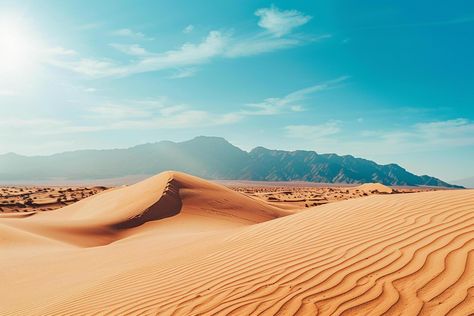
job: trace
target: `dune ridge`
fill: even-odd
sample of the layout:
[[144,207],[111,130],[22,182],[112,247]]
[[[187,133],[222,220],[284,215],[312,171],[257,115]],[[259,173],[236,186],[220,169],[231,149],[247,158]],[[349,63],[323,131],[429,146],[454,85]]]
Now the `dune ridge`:
[[[376,195],[318,206],[289,216],[274,207],[267,208],[261,202],[194,177],[172,173],[173,182],[166,189],[170,174],[159,179],[171,197],[176,184],[182,204],[179,214],[121,230],[134,233],[101,247],[69,247],[51,250],[43,254],[30,256],[19,248],[4,252],[9,257],[0,264],[1,277],[7,287],[0,289],[0,296],[10,303],[0,306],[0,315],[139,315],[400,315],[471,315],[474,311],[474,190],[441,191],[390,195]],[[189,228],[192,222],[200,226],[209,224],[209,229],[181,231],[179,227]],[[28,218],[0,220],[0,224],[33,220],[37,215]],[[44,286],[41,297],[34,289],[39,283]],[[130,204],[122,204],[124,214],[130,214]],[[46,271],[37,271],[30,267],[43,266],[48,263]],[[53,271],[58,282],[47,283]],[[109,193],[105,192],[90,199],[101,199]],[[101,212],[93,212],[94,216],[108,216]],[[20,264],[28,257],[28,266]]]
[[120,229],[136,227],[144,224],[147,222],[157,220],[178,214],[182,206],[182,202],[179,196],[179,186],[176,180],[170,176],[167,181],[166,185],[157,201],[142,212],[137,213],[123,221],[113,225],[114,228]]

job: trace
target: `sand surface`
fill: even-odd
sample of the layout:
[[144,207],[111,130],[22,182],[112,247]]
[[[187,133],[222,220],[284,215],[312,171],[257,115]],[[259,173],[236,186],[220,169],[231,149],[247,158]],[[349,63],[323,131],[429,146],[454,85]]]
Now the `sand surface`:
[[57,210],[46,212],[36,212],[0,218],[0,299],[0,315],[299,315],[468,315],[474,313],[474,190],[452,190],[403,194],[374,194],[304,209],[296,212],[256,196],[250,196],[204,180],[180,173],[166,172],[131,186],[108,190]]

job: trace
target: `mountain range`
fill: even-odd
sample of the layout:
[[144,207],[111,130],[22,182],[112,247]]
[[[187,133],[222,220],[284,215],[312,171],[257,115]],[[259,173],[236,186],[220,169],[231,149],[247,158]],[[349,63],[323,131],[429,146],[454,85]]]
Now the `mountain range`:
[[83,150],[67,152],[45,156],[24,156],[12,153],[0,155],[0,182],[60,179],[76,180],[85,179],[101,179],[121,177],[132,175],[149,175],[168,170],[177,170],[208,179],[279,181],[303,181],[333,183],[357,183],[376,182],[391,185],[460,187],[427,175],[418,176],[395,164],[380,165],[372,161],[347,155],[341,156],[334,154],[319,154],[314,151],[298,150],[294,151],[272,150],[259,146],[248,152],[240,149],[222,138],[200,136],[188,141],[180,142],[164,141],[140,145],[124,149],[92,150]]

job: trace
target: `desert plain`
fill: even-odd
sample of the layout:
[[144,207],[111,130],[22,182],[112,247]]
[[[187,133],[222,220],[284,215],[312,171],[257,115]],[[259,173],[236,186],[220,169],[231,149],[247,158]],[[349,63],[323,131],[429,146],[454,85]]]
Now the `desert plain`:
[[97,187],[5,187],[0,190],[0,281],[0,315],[472,315],[474,311],[474,190],[435,190],[428,188],[391,188],[378,184],[355,186],[318,186],[247,183],[215,183],[178,172],[165,172],[132,185],[111,188]]

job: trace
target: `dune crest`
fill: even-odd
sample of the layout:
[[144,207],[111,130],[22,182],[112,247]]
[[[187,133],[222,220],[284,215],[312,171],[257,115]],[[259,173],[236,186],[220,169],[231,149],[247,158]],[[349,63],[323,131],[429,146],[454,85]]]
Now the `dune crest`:
[[[131,314],[160,315],[435,315],[469,315],[474,313],[474,190],[439,191],[405,194],[376,195],[318,206],[287,216],[276,208],[201,179],[178,173],[165,173],[138,185],[99,194],[76,209],[71,206],[60,211],[74,222],[92,223],[104,217],[101,223],[114,224],[137,220],[132,215],[147,217],[160,212],[159,198],[165,196],[174,202],[176,185],[182,205],[179,213],[157,220],[152,219],[131,228],[113,228],[124,233],[121,239],[100,247],[65,247],[46,243],[33,257],[30,249],[9,242],[8,247],[0,247],[0,273],[4,286],[0,288],[0,295],[7,304],[0,305],[0,314],[55,315],[120,315]],[[144,201],[135,201],[133,196],[121,199],[123,209],[110,217],[105,216],[110,211],[88,209],[92,206],[104,205],[125,193],[132,194],[149,190]],[[54,218],[34,215],[28,218],[0,219],[0,225],[14,226],[12,222],[29,222],[41,218],[44,225]],[[37,291],[38,284],[42,284],[41,295]],[[78,234],[75,238],[92,238]],[[163,184],[159,188],[151,184]],[[30,233],[24,225],[23,231]]]
[[389,194],[393,192],[393,189],[380,183],[365,183],[363,184],[358,186],[352,189],[358,190],[364,192],[371,192],[376,191],[380,193],[387,193]]

